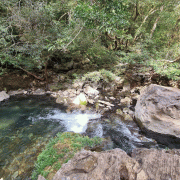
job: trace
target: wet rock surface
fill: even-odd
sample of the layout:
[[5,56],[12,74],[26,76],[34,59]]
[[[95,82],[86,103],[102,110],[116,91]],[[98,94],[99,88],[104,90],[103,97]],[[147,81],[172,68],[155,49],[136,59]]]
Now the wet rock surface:
[[[144,132],[146,132],[152,136],[158,140],[156,141],[163,141],[164,145],[168,145],[169,140],[171,144],[176,143],[178,146],[180,135],[180,90],[176,88],[167,87],[151,84],[152,85],[148,86],[141,91],[141,94],[137,102],[135,109],[135,114],[136,120],[137,122]],[[163,135],[167,135],[168,140],[163,140]]]
[[101,119],[91,119],[88,123],[88,125],[86,130],[86,134],[90,137],[98,136],[101,137],[108,137],[112,140],[113,144],[113,148],[117,148],[117,147],[122,149],[128,153],[131,153],[133,149],[138,147],[155,148],[159,147],[159,145],[153,139],[149,138],[147,138],[141,134],[140,133],[139,127],[137,126],[135,122],[126,120],[124,122],[123,120],[119,115],[111,114],[112,115],[102,117]]

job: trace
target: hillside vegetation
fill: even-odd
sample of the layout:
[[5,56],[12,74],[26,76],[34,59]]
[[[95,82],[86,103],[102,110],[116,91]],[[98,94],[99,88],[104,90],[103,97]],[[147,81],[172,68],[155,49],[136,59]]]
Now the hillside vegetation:
[[[111,70],[115,64],[122,63],[152,65],[157,72],[175,80],[179,80],[180,70],[180,35],[179,31],[180,27],[180,2],[177,0],[118,0],[2,0],[0,3],[0,75],[6,72],[8,68],[15,68],[20,69],[27,73],[32,75],[36,78],[43,80],[48,78],[48,70],[56,64],[65,64],[69,62],[83,62],[88,59],[90,65],[93,65],[96,69],[107,68]],[[36,75],[36,72],[42,72],[41,76]]]

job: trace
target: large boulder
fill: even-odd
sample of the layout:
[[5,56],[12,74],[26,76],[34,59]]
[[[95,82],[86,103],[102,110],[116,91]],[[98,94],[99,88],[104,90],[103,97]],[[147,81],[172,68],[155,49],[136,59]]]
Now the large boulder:
[[4,100],[9,98],[10,97],[5,91],[1,91],[0,94],[0,102]]
[[56,174],[53,178],[53,180],[66,179],[76,179],[97,180],[106,180],[104,179],[113,180],[120,180],[118,179],[127,180],[148,180],[148,177],[144,171],[140,167],[138,162],[127,155],[123,150],[119,149],[113,149],[113,150],[97,153],[99,152],[93,152],[84,150],[79,153],[76,154],[73,159],[68,162],[68,163],[63,165],[62,167]]
[[149,179],[154,180],[179,180],[180,178],[180,159],[179,152],[178,152],[171,150],[169,152],[165,150],[149,149],[134,149],[132,156],[136,161],[138,161],[143,170],[145,171],[149,178]]
[[154,133],[161,135],[161,140],[164,135],[166,135],[172,138],[179,139],[180,137],[180,89],[170,87],[166,87],[153,84],[150,85],[141,90],[135,109],[135,117],[137,122],[141,128],[143,130],[147,132]]
[[[77,179],[82,180],[80,179],[91,180],[180,180],[180,150],[168,150],[148,149],[140,148],[138,149],[134,149],[131,155],[131,157],[127,155],[127,153],[120,149],[115,149],[108,151],[99,152],[95,152],[84,150],[78,153],[69,161],[61,167],[52,179],[52,180],[67,179]],[[39,176],[38,180],[46,180],[41,176]]]

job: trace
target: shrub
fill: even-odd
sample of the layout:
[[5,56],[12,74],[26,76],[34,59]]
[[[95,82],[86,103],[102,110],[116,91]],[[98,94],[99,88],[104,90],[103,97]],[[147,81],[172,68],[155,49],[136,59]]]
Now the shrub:
[[101,81],[103,81],[107,83],[114,81],[116,77],[117,76],[110,71],[103,69],[102,70],[96,71],[91,72],[84,75],[82,78],[83,81],[89,81],[97,83]]

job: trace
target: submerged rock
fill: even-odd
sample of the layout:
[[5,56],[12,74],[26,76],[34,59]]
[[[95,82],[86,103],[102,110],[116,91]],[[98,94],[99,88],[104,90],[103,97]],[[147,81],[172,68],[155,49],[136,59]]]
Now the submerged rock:
[[[136,120],[139,125],[145,132],[148,131],[152,134],[152,132],[154,132],[158,134],[172,136],[172,139],[176,138],[180,139],[180,89],[169,87],[165,87],[153,84],[151,84],[141,91],[141,95],[138,99],[135,109],[135,114]],[[166,144],[166,141],[162,143]]]
[[0,102],[4,100],[9,98],[10,97],[5,91],[1,91],[0,94]]

